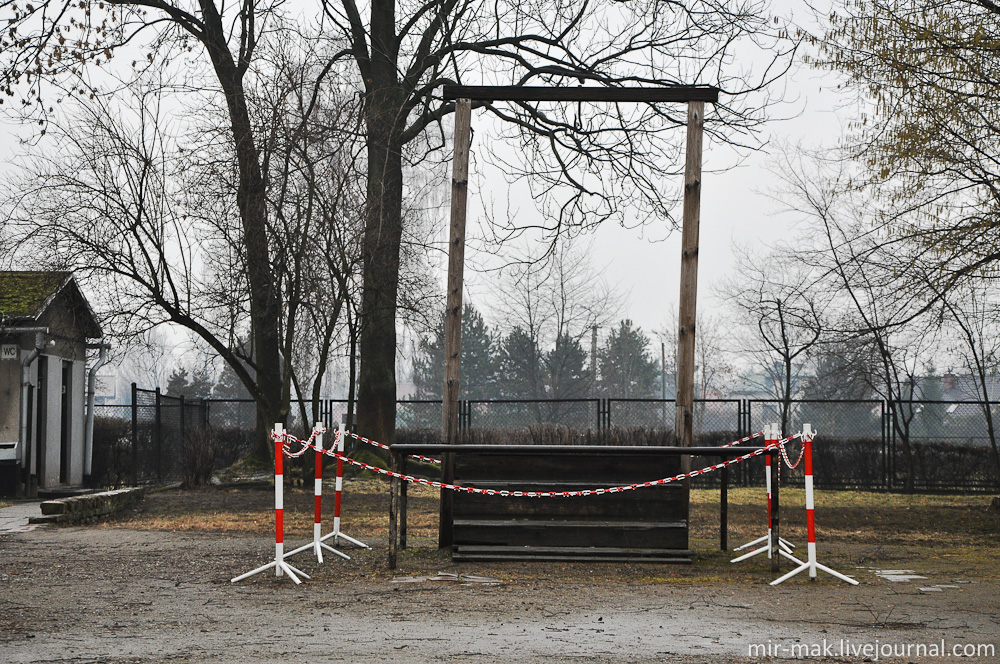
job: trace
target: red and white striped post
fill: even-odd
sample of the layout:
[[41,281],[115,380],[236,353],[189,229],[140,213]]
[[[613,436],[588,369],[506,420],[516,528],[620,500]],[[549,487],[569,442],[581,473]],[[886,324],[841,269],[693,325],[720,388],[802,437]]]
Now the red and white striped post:
[[773,557],[772,537],[773,531],[773,513],[772,464],[776,461],[780,464],[780,459],[773,459],[776,448],[778,437],[779,439],[778,425],[773,424],[767,427],[765,439],[765,445],[768,447],[774,446],[771,453],[765,453],[765,460],[766,495],[767,505],[767,529],[766,540],[767,556],[769,560]]
[[307,574],[285,562],[283,522],[283,468],[284,446],[284,433],[282,424],[276,422],[272,435],[275,442],[275,560],[230,580],[234,583],[274,567],[275,575],[279,577],[284,573],[296,584],[301,584],[299,577],[310,578]]
[[322,492],[323,470],[323,436],[324,428],[322,422],[316,422],[314,426],[315,438],[315,462],[314,485],[314,535],[313,542],[315,554],[319,563],[323,563],[321,538],[322,520]]
[[[284,449],[283,425],[277,422],[274,427],[275,439],[275,515],[276,525],[275,548],[275,560],[281,562],[284,558],[283,506],[283,465]],[[275,566],[276,576],[282,576],[282,565],[278,564]],[[294,575],[289,575],[295,580]]]
[[[780,424],[774,423],[763,426],[765,447],[774,446],[773,453],[765,453],[765,480],[767,507],[767,533],[734,549],[734,551],[741,551],[763,543],[763,546],[732,559],[731,563],[739,562],[763,553],[770,559],[772,555],[771,539],[773,522],[772,517],[772,456],[777,456],[778,452],[777,445],[780,438]],[[779,537],[778,544],[779,550],[784,554],[789,554],[794,546],[783,538]],[[780,463],[780,459],[775,459],[775,463]]]
[[815,580],[817,569],[821,570],[853,585],[858,585],[859,582],[817,562],[816,554],[814,504],[813,464],[812,455],[812,443],[815,433],[812,429],[810,424],[804,424],[802,439],[804,459],[807,524],[807,561],[802,563],[796,568],[771,582],[771,585],[777,585],[808,568],[810,578]]
[[323,458],[325,454],[323,439],[325,428],[323,422],[315,422],[311,439],[314,440],[315,458],[314,489],[314,518],[313,541],[286,554],[285,559],[304,551],[312,549],[316,556],[319,563],[323,563],[322,549],[324,549],[349,561],[351,556],[337,550],[323,542],[322,529],[322,492],[323,470]]
[[343,485],[343,457],[345,452],[346,429],[343,420],[339,426],[336,444],[338,454],[337,457],[335,487],[334,514],[334,524],[332,532],[322,537],[323,542],[332,537],[334,540],[334,544],[338,544],[340,539],[343,539],[365,549],[372,549],[367,544],[346,535],[341,530],[341,509]]

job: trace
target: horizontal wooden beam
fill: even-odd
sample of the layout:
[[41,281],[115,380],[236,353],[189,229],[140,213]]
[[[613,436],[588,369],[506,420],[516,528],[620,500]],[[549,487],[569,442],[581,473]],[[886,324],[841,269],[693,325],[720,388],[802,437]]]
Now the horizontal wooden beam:
[[710,86],[684,86],[628,87],[560,87],[524,86],[468,86],[444,85],[443,94],[445,99],[467,98],[473,100],[505,101],[608,102],[681,102],[700,101],[714,103],[718,101],[720,89]]

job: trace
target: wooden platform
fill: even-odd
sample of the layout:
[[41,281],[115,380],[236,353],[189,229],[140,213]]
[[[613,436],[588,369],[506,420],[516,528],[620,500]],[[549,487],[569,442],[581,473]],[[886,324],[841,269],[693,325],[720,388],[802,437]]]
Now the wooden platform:
[[[503,497],[461,492],[442,495],[441,526],[452,546],[454,561],[528,560],[614,562],[689,563],[692,555],[688,540],[688,489],[679,482],[612,494],[559,498]],[[437,444],[392,444],[392,468],[404,471],[408,454],[452,456],[454,473],[444,481],[483,488],[529,491],[564,491],[614,487],[679,475],[682,457],[729,458],[765,450],[753,447],[686,447],[555,445],[449,445]],[[388,567],[394,570],[398,550],[406,547],[406,484],[393,479],[390,502]],[[720,471],[720,549],[727,550],[727,468]]]
[[[687,497],[683,485],[677,484],[597,496],[553,498],[503,497],[461,493],[454,494],[453,559],[457,561],[515,560],[608,561],[689,563]],[[537,446],[529,456],[520,451],[509,454],[464,452],[455,456],[455,483],[485,488],[530,491],[565,491],[622,485],[670,476],[679,472],[680,457],[655,454],[616,455],[613,447],[592,448],[574,454],[546,453],[545,446]]]

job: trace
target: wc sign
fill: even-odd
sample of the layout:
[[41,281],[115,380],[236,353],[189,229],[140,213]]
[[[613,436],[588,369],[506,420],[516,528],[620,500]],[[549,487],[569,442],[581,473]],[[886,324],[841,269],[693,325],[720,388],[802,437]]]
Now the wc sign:
[[19,348],[17,344],[3,344],[0,348],[0,359],[5,360],[17,360],[19,355]]

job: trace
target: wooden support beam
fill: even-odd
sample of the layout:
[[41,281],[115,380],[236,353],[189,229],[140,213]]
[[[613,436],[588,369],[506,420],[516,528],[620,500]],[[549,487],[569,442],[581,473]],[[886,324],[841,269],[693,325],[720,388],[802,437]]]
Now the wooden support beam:
[[677,363],[676,387],[675,436],[677,445],[683,447],[691,446],[693,441],[693,405],[696,315],[702,158],[704,115],[704,102],[695,101],[688,104],[688,113],[683,216]]
[[720,89],[710,86],[697,86],[683,85],[648,87],[596,87],[506,86],[468,86],[446,85],[443,90],[443,98],[448,99],[466,99],[482,101],[529,101],[612,102],[704,102],[717,103]]
[[728,496],[729,474],[729,466],[721,468],[720,479],[720,551],[728,551]]
[[[409,483],[405,481],[401,481],[400,486],[398,512],[399,510],[399,549],[404,551],[407,547],[407,519],[408,487]],[[399,455],[400,461],[400,473],[405,475],[407,472],[407,457],[404,455]]]
[[[462,97],[456,102],[452,189],[446,312],[445,319],[445,374],[443,396],[443,441],[450,445],[458,444],[458,415],[460,392],[461,333],[464,267],[464,259],[470,146],[471,142],[471,99]],[[452,496],[450,491],[442,490],[440,504],[439,537],[439,548],[452,546]],[[454,476],[454,454],[445,454],[442,460],[442,481],[451,482]]]
[[[390,477],[389,532],[389,547],[387,559],[387,566],[390,571],[396,569],[397,563],[399,543],[398,531],[399,515],[399,497],[401,480],[395,477]],[[397,452],[390,452],[390,470],[398,474],[401,465],[400,460],[401,455]]]

